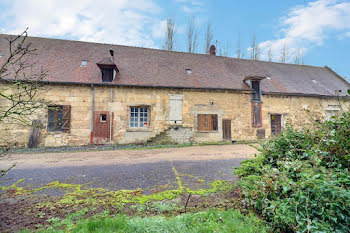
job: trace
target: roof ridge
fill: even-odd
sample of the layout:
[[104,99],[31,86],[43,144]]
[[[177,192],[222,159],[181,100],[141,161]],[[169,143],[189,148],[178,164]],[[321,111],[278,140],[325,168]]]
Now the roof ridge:
[[[140,49],[149,50],[168,53],[177,53],[184,54],[192,56],[201,56],[214,57],[222,59],[226,59],[240,61],[258,63],[277,64],[281,65],[294,66],[300,67],[311,68],[323,69],[324,67],[319,66],[305,65],[301,65],[295,64],[270,61],[254,60],[244,58],[240,58],[221,56],[215,56],[207,54],[199,53],[192,53],[181,51],[170,51],[158,48],[151,48],[135,46],[127,45],[113,44],[109,43],[95,42],[83,41],[79,40],[65,39],[57,38],[53,38],[34,36],[28,36],[28,38],[33,38],[49,40],[55,40],[71,42],[78,43],[84,43],[102,45],[118,46],[131,48],[136,49]],[[17,35],[5,34],[0,33],[0,36],[15,36]]]

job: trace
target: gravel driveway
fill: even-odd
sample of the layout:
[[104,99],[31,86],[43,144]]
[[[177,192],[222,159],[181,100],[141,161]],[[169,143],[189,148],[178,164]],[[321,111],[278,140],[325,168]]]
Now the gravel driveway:
[[14,163],[18,164],[10,173],[2,178],[0,186],[10,185],[19,179],[26,178],[20,185],[24,186],[28,185],[36,187],[41,186],[54,181],[59,181],[63,183],[86,184],[86,187],[96,187],[107,188],[113,190],[141,188],[147,192],[160,187],[167,189],[177,188],[177,175],[181,180],[183,185],[192,188],[200,188],[207,185],[212,181],[217,180],[234,180],[235,178],[232,173],[233,167],[237,167],[242,160],[253,157],[257,150],[247,145],[240,144],[236,145],[195,146],[191,147],[159,149],[141,150],[127,150],[105,151],[62,153],[16,154],[11,154],[4,157],[0,158],[0,168],[2,169],[7,167]]

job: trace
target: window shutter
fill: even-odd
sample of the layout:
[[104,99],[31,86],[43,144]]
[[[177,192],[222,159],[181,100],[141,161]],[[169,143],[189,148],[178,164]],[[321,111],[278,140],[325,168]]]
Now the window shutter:
[[211,117],[212,126],[211,130],[218,130],[218,115],[214,114],[212,114]]
[[169,120],[172,121],[182,121],[182,103],[183,105],[182,97],[180,97],[174,96],[176,97],[170,96],[172,97],[169,97],[174,99],[170,99],[170,107]]
[[207,130],[205,128],[205,115],[203,114],[198,114],[197,117],[198,122],[197,125],[198,131],[203,131]]
[[197,126],[197,130],[200,131],[214,131],[218,130],[218,115],[216,114],[198,114],[197,117],[198,124]]
[[70,131],[70,127],[71,113],[71,106],[69,105],[63,105],[62,112],[63,112],[62,121],[62,132],[67,133],[71,132]]
[[256,127],[260,127],[261,125],[261,119],[260,115],[261,113],[261,109],[259,105],[254,105],[253,110],[253,125]]

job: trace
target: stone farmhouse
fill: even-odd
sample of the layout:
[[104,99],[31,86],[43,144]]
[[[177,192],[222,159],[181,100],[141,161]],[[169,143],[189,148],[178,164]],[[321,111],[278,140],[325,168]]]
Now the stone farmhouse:
[[[247,60],[216,56],[215,46],[211,46],[210,55],[194,54],[116,45],[31,37],[27,39],[37,51],[38,55],[33,57],[33,62],[48,70],[48,74],[44,81],[42,97],[53,105],[32,115],[33,120],[40,120],[44,126],[40,129],[39,146],[55,146],[118,143],[123,144],[144,142],[160,134],[165,134],[173,141],[178,143],[195,142],[210,142],[228,140],[252,140],[278,135],[287,123],[295,126],[299,126],[310,121],[321,121],[340,111],[344,107],[337,90],[342,90],[341,95],[350,89],[350,84],[330,68]],[[26,146],[30,136],[31,127],[13,126],[1,129],[0,136],[21,146]],[[6,57],[7,45],[4,40],[8,35],[0,35],[0,65]],[[4,101],[0,106],[7,105]],[[7,85],[5,81],[0,85]]]

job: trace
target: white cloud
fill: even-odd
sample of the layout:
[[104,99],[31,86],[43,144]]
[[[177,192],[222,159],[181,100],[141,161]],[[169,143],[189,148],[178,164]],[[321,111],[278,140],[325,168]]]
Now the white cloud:
[[187,14],[192,14],[200,12],[203,12],[205,10],[204,5],[204,3],[200,1],[196,0],[174,0],[178,3],[182,5],[181,6],[180,9]]
[[331,0],[319,0],[307,4],[306,6],[299,6],[292,9],[287,16],[281,19],[281,27],[280,31],[283,36],[278,39],[265,41],[259,44],[265,57],[268,49],[271,48],[276,60],[277,59],[284,45],[287,44],[287,47],[290,48],[290,55],[292,56],[298,48],[303,50],[304,53],[310,48],[314,46],[319,46],[323,44],[325,40],[331,36],[337,37],[337,35],[342,34],[350,35],[350,2]]
[[153,25],[152,30],[152,34],[154,38],[161,38],[165,36],[165,33],[167,29],[167,20],[163,20]]
[[4,4],[10,7],[8,11],[0,16],[0,26],[3,32],[11,34],[19,33],[29,26],[29,34],[37,36],[58,37],[70,38],[79,40],[139,46],[152,47],[156,47],[153,40],[159,36],[159,32],[154,31],[154,25],[159,25],[163,22],[158,16],[162,9],[151,0],[101,0],[97,1],[93,0],[23,0],[5,0]]

